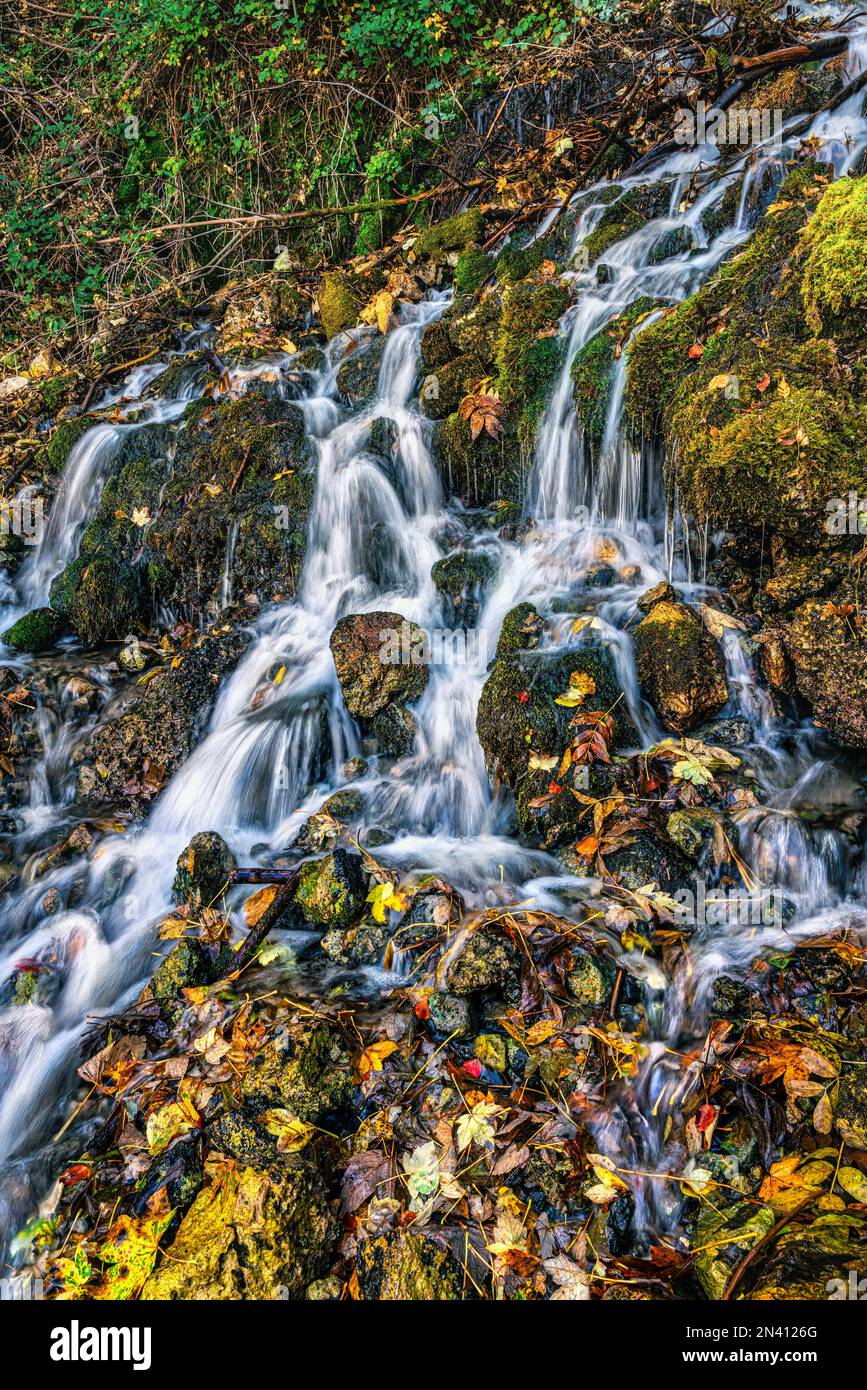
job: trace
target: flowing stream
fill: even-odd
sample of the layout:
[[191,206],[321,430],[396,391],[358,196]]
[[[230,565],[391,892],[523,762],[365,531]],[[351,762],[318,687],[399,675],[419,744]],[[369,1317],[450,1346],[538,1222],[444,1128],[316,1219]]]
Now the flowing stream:
[[[622,186],[669,189],[666,210],[605,251],[596,265],[573,271],[574,304],[563,322],[565,362],[540,427],[526,486],[527,533],[513,543],[474,530],[472,514],[445,503],[430,449],[430,427],[417,406],[420,334],[449,306],[446,293],[406,306],[385,342],[375,400],[351,412],[339,405],[335,383],[346,340],[329,344],[326,363],[300,404],[318,456],[316,491],[298,600],[271,607],[258,618],[246,656],[221,689],[204,739],[160,796],[145,826],[105,834],[74,906],[48,917],[39,905],[52,887],[63,893],[82,872],[80,865],[57,867],[35,881],[28,869],[46,823],[70,824],[61,771],[82,723],[49,728],[15,844],[24,886],[4,898],[0,920],[0,988],[19,961],[52,949],[63,966],[53,1004],[0,1008],[0,1230],[12,1231],[39,1200],[58,1163],[51,1136],[66,1112],[81,1040],[90,1020],[131,1004],[153,967],[153,924],[168,910],[176,857],[197,830],[218,830],[242,862],[267,860],[291,842],[299,826],[344,780],[341,767],[362,749],[340,695],[328,642],[337,619],[350,612],[392,610],[432,631],[449,624],[430,576],[432,564],[454,545],[486,548],[498,566],[478,618],[477,643],[436,658],[418,710],[415,746],[396,766],[379,771],[376,757],[353,787],[364,796],[367,823],[383,831],[376,857],[396,867],[440,873],[476,907],[517,899],[570,915],[588,884],[567,876],[553,858],[512,838],[508,802],[493,795],[475,730],[476,707],[504,614],[528,599],[552,622],[555,643],[577,645],[588,636],[609,646],[642,747],[664,735],[639,693],[627,623],[645,589],[670,577],[690,600],[707,596],[704,576],[693,576],[689,538],[679,517],[667,516],[660,459],[630,438],[622,420],[628,348],[617,363],[602,446],[594,458],[575,417],[569,370],[577,352],[615,315],[644,296],[666,305],[690,296],[750,234],[748,191],[761,180],[780,181],[786,151],[751,152],[721,168],[715,147],[681,151]],[[858,803],[859,788],[813,728],[780,724],[756,680],[741,636],[726,634],[731,713],[748,720],[763,804],[744,826],[740,851],[763,883],[781,887],[797,906],[791,922],[726,929],[697,926],[686,965],[666,972],[611,941],[620,962],[643,980],[649,1052],[637,1078],[611,1094],[592,1122],[599,1147],[632,1173],[637,1240],[676,1230],[681,1196],[665,1174],[683,1169],[683,1157],[666,1148],[666,1116],[699,1082],[700,1066],[683,1060],[706,1042],[708,992],[719,974],[743,975],[760,952],[829,929],[860,891],[846,839],[833,821]],[[195,387],[171,399],[146,399],[147,387],[166,363],[139,368],[99,405],[118,417],[87,430],[70,452],[42,542],[22,568],[7,619],[46,601],[51,581],[73,557],[126,431],[179,419]],[[812,125],[819,154],[839,177],[852,167],[867,145],[859,98]],[[744,193],[732,225],[712,238],[703,219],[747,171]],[[576,221],[573,264],[605,207],[601,184]],[[557,623],[555,600],[578,595],[591,624],[575,636],[572,621]],[[867,24],[852,20],[848,77],[867,64]],[[358,969],[355,988],[375,993],[397,982],[388,969]],[[386,466],[369,441],[383,421],[392,444]],[[615,581],[592,589],[583,582],[603,558]],[[223,602],[231,600],[234,535],[227,536]],[[811,824],[798,814],[805,805],[828,812]],[[237,390],[262,366],[234,371]],[[355,351],[367,351],[369,332],[358,329]],[[270,677],[277,665],[286,669],[278,686]]]

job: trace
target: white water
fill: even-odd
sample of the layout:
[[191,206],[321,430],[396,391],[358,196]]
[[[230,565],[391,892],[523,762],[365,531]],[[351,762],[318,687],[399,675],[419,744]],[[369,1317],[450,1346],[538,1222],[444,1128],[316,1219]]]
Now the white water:
[[[336,400],[334,383],[345,341],[330,347],[328,364],[301,405],[318,454],[317,487],[299,599],[263,613],[246,656],[220,692],[206,738],[166,788],[144,829],[108,837],[90,864],[79,906],[46,919],[37,906],[50,886],[66,891],[80,869],[62,868],[23,888],[3,914],[0,984],[20,959],[53,949],[61,962],[62,987],[53,1006],[0,1011],[0,1160],[7,1164],[0,1199],[12,1221],[28,1208],[41,1180],[39,1154],[68,1085],[86,1019],[130,1002],[152,967],[152,924],[166,911],[176,857],[194,831],[217,828],[242,859],[287,845],[301,823],[341,781],[340,766],[361,748],[340,696],[328,642],[336,620],[347,612],[391,610],[431,628],[444,621],[430,576],[444,520],[459,535],[464,520],[446,512],[425,422],[415,404],[420,332],[448,303],[434,298],[402,309],[402,322],[386,339],[375,403],[347,415]],[[520,544],[498,542],[498,574],[478,621],[483,653],[491,657],[504,614],[519,601],[531,600],[550,617],[552,599],[571,597],[592,623],[577,637],[570,620],[553,623],[556,642],[603,641],[610,647],[643,747],[660,736],[654,715],[640,700],[626,625],[641,591],[672,575],[688,598],[704,596],[666,524],[657,461],[625,435],[622,417],[628,347],[616,367],[603,446],[593,459],[575,420],[569,367],[579,349],[615,315],[642,296],[670,304],[690,295],[749,233],[744,198],[734,226],[708,243],[700,220],[741,172],[737,163],[681,207],[693,171],[716,160],[716,150],[682,153],[634,182],[671,186],[667,211],[604,253],[607,281],[600,285],[595,267],[574,275],[575,306],[567,318],[565,365],[541,425],[527,502],[535,524]],[[600,1147],[641,1174],[676,1172],[684,1156],[663,1140],[667,1104],[698,1084],[698,1068],[684,1070],[680,1055],[705,1039],[708,990],[718,974],[743,975],[761,951],[825,929],[847,892],[845,854],[836,830],[805,830],[798,807],[826,797],[836,769],[817,770],[809,733],[785,742],[766,698],[758,691],[744,649],[727,640],[733,712],[743,712],[754,729],[765,804],[743,826],[741,850],[765,883],[783,885],[797,901],[798,917],[786,928],[698,929],[691,942],[689,966],[666,978],[660,967],[611,948],[644,983],[651,1052],[635,1083],[612,1095],[594,1122]],[[437,665],[418,708],[415,748],[392,768],[376,762],[355,786],[365,796],[367,819],[393,837],[376,855],[400,868],[439,872],[478,905],[512,897],[564,912],[586,885],[563,874],[553,859],[509,837],[509,805],[493,798],[475,731],[475,711],[485,676],[485,657]],[[98,423],[70,454],[43,543],[20,577],[21,598],[43,603],[51,580],[72,557],[128,424]],[[680,1204],[679,1188],[666,1177],[635,1176],[636,1230],[672,1231]],[[864,140],[864,123],[856,111],[838,113],[818,135],[837,174],[846,171]],[[390,420],[395,446],[385,462],[370,450],[371,425]],[[685,228],[694,250],[650,262],[665,236]],[[145,381],[130,379],[115,399],[127,413],[138,406]],[[601,562],[615,569],[614,585],[584,589],[588,570]],[[601,203],[584,212],[576,232],[576,250],[599,218]],[[186,402],[153,402],[151,419],[174,420]],[[222,600],[230,598],[232,540],[228,536]],[[860,31],[851,60],[863,61]]]

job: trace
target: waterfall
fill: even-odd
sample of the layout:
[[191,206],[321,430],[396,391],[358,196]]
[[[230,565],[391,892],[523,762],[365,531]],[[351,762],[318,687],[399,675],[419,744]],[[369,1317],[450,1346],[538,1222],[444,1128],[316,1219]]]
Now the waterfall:
[[[49,888],[67,885],[74,871],[56,867],[6,901],[0,919],[0,985],[21,959],[51,948],[60,962],[61,987],[53,1006],[0,1010],[0,1223],[14,1224],[38,1189],[52,1157],[43,1146],[67,1089],[88,1019],[126,1006],[153,969],[153,925],[167,910],[176,858],[194,831],[219,830],[240,857],[284,850],[300,822],[343,784],[342,765],[362,749],[340,693],[328,642],[336,622],[347,613],[389,610],[430,629],[445,625],[430,569],[440,555],[443,529],[473,545],[469,522],[446,504],[418,397],[420,335],[448,308],[449,295],[434,292],[417,305],[404,305],[384,344],[375,397],[353,411],[340,404],[335,386],[347,339],[333,342],[300,407],[317,457],[316,487],[297,599],[268,608],[254,622],[250,647],[219,693],[204,739],[162,792],[145,826],[105,836],[74,907],[47,919],[38,907]],[[489,540],[498,571],[478,617],[476,649],[447,651],[434,664],[416,715],[415,746],[385,772],[373,763],[354,785],[364,795],[368,817],[383,831],[382,862],[442,875],[479,907],[508,895],[568,915],[577,885],[549,855],[522,846],[510,833],[509,807],[493,795],[475,730],[476,708],[504,616],[517,602],[533,601],[551,622],[554,643],[566,648],[591,637],[609,648],[642,748],[662,736],[654,715],[641,698],[627,625],[642,591],[672,577],[691,601],[707,598],[705,586],[674,553],[657,458],[630,434],[624,413],[629,340],[614,367],[603,437],[595,458],[575,416],[571,371],[577,354],[615,317],[644,297],[669,306],[685,300],[748,238],[749,184],[782,171],[785,154],[763,153],[749,170],[734,223],[708,241],[702,220],[746,169],[747,155],[703,181],[691,204],[683,205],[694,176],[707,173],[708,149],[674,155],[621,188],[671,187],[665,211],[605,250],[594,265],[570,273],[574,302],[562,325],[564,362],[539,426],[521,540]],[[647,1238],[675,1230],[681,1200],[664,1176],[678,1160],[665,1140],[665,1115],[700,1083],[698,1065],[682,1070],[679,1057],[706,1042],[709,988],[719,974],[744,975],[760,952],[821,933],[852,889],[845,847],[835,828],[803,828],[800,807],[830,800],[834,761],[817,758],[814,734],[786,731],[757,684],[739,635],[725,636],[733,713],[749,722],[762,806],[743,823],[740,850],[765,883],[782,886],[796,907],[792,921],[720,931],[700,925],[692,939],[689,962],[668,972],[612,939],[614,958],[643,982],[649,1053],[634,1079],[621,1083],[591,1120],[599,1147],[635,1172],[636,1224]],[[99,403],[121,418],[97,421],[71,449],[42,541],[18,576],[18,599],[29,607],[45,602],[52,579],[72,560],[128,431],[179,420],[190,396],[148,402],[143,391],[165,363],[140,369]],[[847,172],[867,143],[867,124],[851,102],[810,129],[837,175]],[[577,256],[605,209],[599,185],[577,223],[572,254]],[[234,534],[229,533],[222,587],[223,604],[231,601]],[[867,62],[867,27],[861,27],[850,49],[850,64]],[[568,622],[558,625],[555,597],[574,599]],[[236,388],[265,368],[262,363],[231,373]],[[366,351],[369,335],[359,330],[351,349]],[[576,612],[588,621],[585,635],[573,631]],[[33,797],[44,808],[51,802],[43,786]],[[659,311],[633,327],[633,337],[653,322]],[[391,440],[388,459],[380,453],[383,432]]]

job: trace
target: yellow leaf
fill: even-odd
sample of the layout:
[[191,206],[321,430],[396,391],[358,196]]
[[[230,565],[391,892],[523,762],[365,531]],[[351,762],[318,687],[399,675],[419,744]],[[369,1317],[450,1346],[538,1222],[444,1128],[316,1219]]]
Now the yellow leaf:
[[389,1041],[381,1041],[370,1046],[363,1051],[356,1067],[362,1079],[371,1071],[381,1071],[384,1060],[396,1051],[396,1043]]
[[708,384],[708,390],[713,391],[723,389],[729,384],[730,378],[728,374],[721,374],[714,377]]
[[313,1126],[299,1119],[288,1110],[279,1108],[266,1111],[262,1117],[266,1130],[277,1138],[277,1152],[286,1153],[297,1152],[304,1148],[316,1131]]
[[778,383],[777,390],[778,395],[784,399],[787,399],[791,393],[791,389],[785,378],[781,378],[780,382]]

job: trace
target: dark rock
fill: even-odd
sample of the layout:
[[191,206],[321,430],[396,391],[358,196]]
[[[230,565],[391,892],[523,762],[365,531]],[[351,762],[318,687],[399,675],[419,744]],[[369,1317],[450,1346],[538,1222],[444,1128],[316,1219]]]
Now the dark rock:
[[416,723],[412,712],[402,705],[392,702],[374,716],[371,722],[371,733],[376,740],[380,751],[387,756],[400,757],[410,752],[414,746],[416,734]]
[[724,658],[719,645],[692,611],[684,605],[664,599],[656,603],[638,627],[635,636],[636,663],[642,692],[668,726],[676,730],[688,730],[720,711],[728,699]]
[[172,895],[174,903],[185,903],[197,909],[211,906],[227,887],[229,876],[236,866],[236,860],[229,847],[217,832],[201,832],[195,835],[178,859],[176,872],[172,888]]
[[323,859],[311,861],[302,866],[301,877],[294,897],[306,921],[321,927],[347,927],[363,907],[367,892],[367,879],[362,866],[363,862],[359,853],[339,847]]
[[517,950],[506,934],[487,928],[478,928],[468,933],[462,947],[449,964],[446,975],[446,984],[449,992],[460,997],[488,989],[512,990],[516,985],[520,971],[520,962]]
[[363,1241],[359,1246],[356,1265],[359,1289],[364,1301],[449,1301],[461,1299],[463,1282],[461,1269],[448,1250],[427,1236],[406,1230],[397,1230]]

